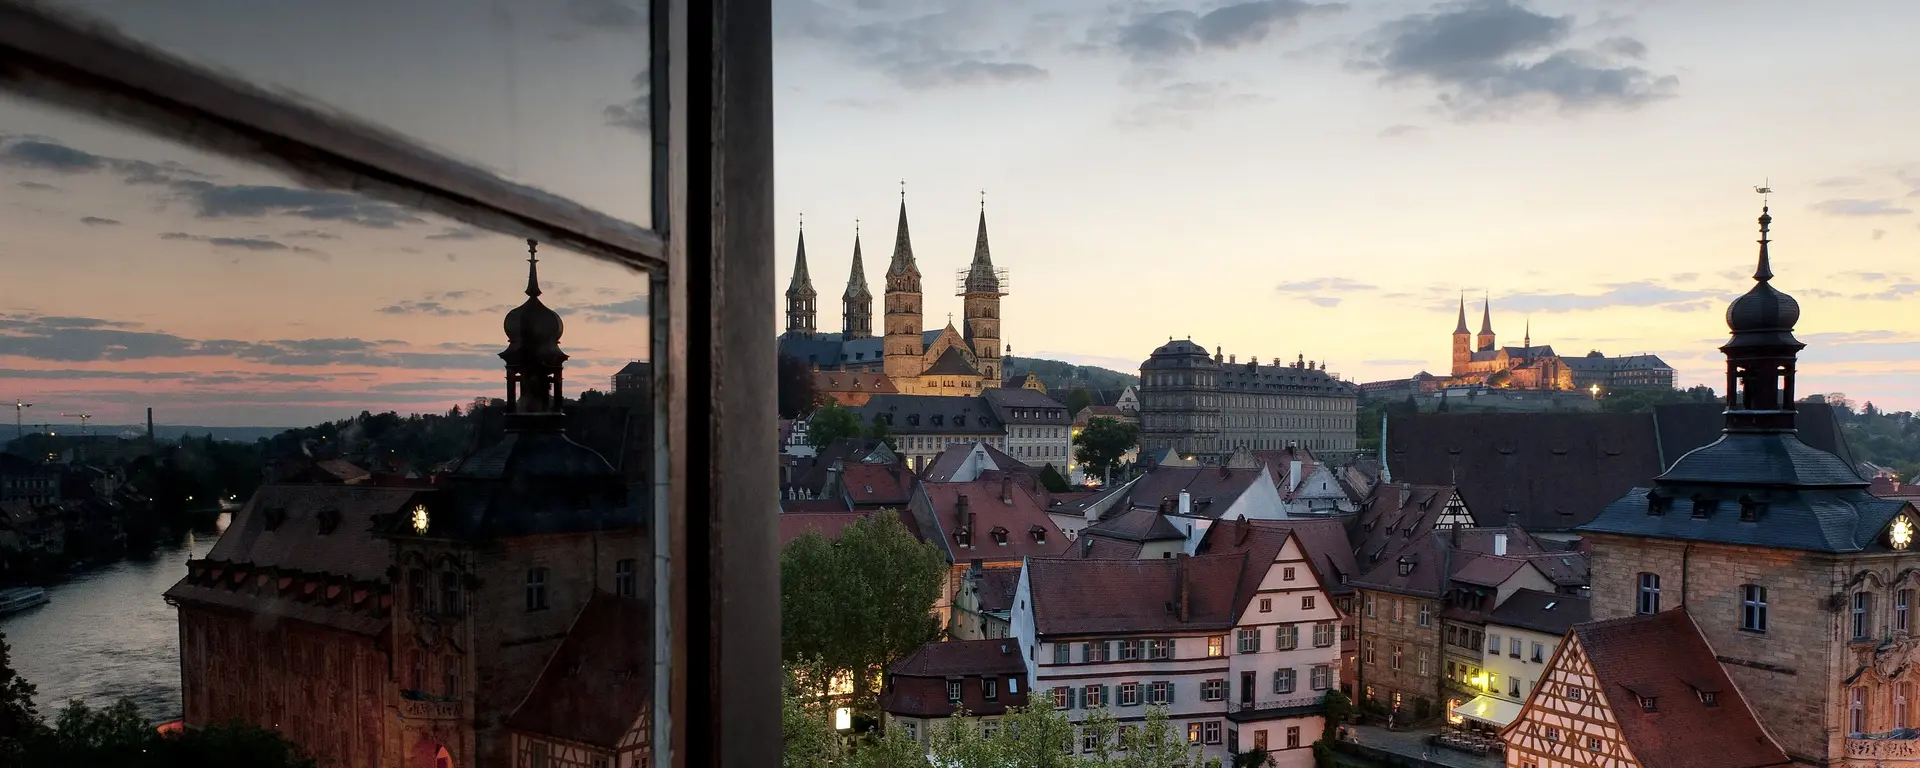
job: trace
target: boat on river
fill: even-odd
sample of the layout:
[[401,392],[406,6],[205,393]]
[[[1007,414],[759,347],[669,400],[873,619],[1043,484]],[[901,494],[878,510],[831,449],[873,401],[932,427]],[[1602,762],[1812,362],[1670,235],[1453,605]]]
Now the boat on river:
[[49,599],[44,589],[37,587],[20,587],[0,590],[0,616],[7,615],[48,603]]

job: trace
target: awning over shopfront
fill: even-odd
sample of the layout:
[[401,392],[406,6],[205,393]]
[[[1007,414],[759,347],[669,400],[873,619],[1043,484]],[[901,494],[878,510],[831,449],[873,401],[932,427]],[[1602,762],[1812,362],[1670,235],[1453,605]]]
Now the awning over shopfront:
[[1451,714],[1459,718],[1497,727],[1504,727],[1518,716],[1521,709],[1521,704],[1486,695],[1481,695],[1453,709]]

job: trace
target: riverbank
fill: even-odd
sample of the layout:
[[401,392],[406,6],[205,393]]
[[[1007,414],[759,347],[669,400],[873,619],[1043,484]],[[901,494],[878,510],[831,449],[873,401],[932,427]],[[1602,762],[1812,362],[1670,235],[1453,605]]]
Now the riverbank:
[[42,713],[50,716],[75,697],[92,706],[104,706],[123,696],[131,698],[146,718],[160,721],[179,716],[181,705],[177,613],[161,599],[164,591],[185,575],[188,558],[204,556],[218,538],[216,533],[186,535],[157,549],[152,555],[79,570],[46,586],[50,603],[0,618],[0,627],[12,649],[12,664],[22,677],[39,687],[35,699]]

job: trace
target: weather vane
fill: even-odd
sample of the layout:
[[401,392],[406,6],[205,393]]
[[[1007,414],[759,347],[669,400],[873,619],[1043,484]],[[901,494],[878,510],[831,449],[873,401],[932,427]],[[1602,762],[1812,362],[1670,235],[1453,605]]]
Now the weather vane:
[[1770,195],[1773,191],[1768,180],[1763,180],[1763,185],[1754,187],[1755,192],[1763,195],[1763,206],[1770,206]]

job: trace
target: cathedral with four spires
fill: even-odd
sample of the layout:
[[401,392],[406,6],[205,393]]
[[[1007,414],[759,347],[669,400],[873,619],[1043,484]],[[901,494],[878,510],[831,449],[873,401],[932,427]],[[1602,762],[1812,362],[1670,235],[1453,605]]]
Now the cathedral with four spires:
[[800,233],[793,273],[788,288],[785,332],[777,339],[780,354],[800,361],[815,370],[882,373],[897,393],[972,397],[1000,385],[1002,375],[1001,299],[1010,289],[1010,275],[992,263],[983,204],[979,217],[972,262],[956,274],[956,295],[963,299],[963,317],[957,329],[951,320],[940,330],[924,330],[922,274],[914,257],[903,191],[892,257],[884,276],[883,312],[880,336],[873,331],[873,297],[866,280],[857,230],[848,282],[842,297],[843,321],[840,333],[822,333],[817,326],[817,297],[809,272],[804,234]]

